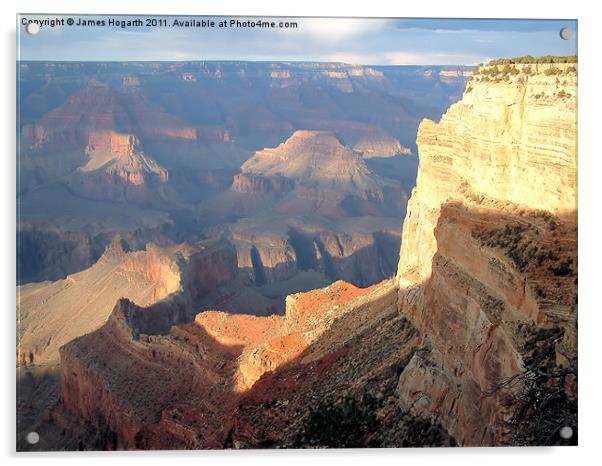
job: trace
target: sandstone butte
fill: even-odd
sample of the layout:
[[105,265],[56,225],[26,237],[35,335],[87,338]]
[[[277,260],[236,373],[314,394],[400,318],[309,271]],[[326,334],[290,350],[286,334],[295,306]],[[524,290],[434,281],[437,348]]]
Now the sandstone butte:
[[325,196],[339,196],[343,194],[354,194],[367,199],[375,198],[382,201],[384,188],[393,184],[369,171],[363,160],[361,153],[346,146],[332,132],[324,131],[296,130],[286,141],[275,148],[268,148],[257,152],[241,166],[241,174],[235,177],[233,190],[243,192],[252,192],[254,188],[263,191],[280,190],[284,192],[291,191],[296,188],[308,192],[321,192]]
[[406,215],[397,277],[363,290],[339,281],[323,289],[287,297],[285,317],[258,317],[210,311],[200,313],[192,324],[173,326],[168,336],[149,335],[143,308],[121,299],[104,326],[61,347],[61,401],[48,417],[70,433],[64,438],[66,447],[136,449],[313,446],[306,422],[314,410],[347,397],[374,400],[375,425],[361,438],[361,445],[406,446],[418,434],[420,445],[504,445],[512,442],[505,424],[514,409],[508,391],[490,392],[495,382],[522,372],[532,359],[543,336],[555,331],[559,338],[552,342],[552,364],[576,357],[576,93],[577,79],[576,64],[512,65],[518,71],[493,80],[480,68],[469,83],[462,100],[451,106],[438,123],[425,119],[418,131],[419,173]]
[[274,148],[268,148],[258,151],[241,166],[241,173],[234,176],[231,192],[226,196],[230,203],[219,204],[221,210],[237,212],[241,209],[247,215],[260,204],[262,210],[271,205],[280,215],[299,215],[318,214],[333,218],[365,216],[403,216],[403,204],[407,196],[398,182],[378,175],[369,170],[364,160],[365,154],[349,147],[332,131],[297,130],[285,141]]
[[69,177],[68,184],[71,189],[82,197],[94,199],[107,199],[113,201],[124,201],[157,206],[176,198],[175,189],[168,185],[169,174],[167,170],[145,155],[141,148],[139,139],[134,134],[123,134],[112,131],[90,131],[85,153],[88,158],[85,164],[77,168],[74,174]]

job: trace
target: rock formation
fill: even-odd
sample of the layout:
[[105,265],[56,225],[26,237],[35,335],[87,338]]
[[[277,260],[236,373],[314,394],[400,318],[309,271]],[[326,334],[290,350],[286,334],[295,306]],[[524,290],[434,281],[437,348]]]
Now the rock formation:
[[367,159],[375,157],[392,157],[398,155],[411,155],[411,150],[408,148],[401,145],[398,140],[386,135],[375,134],[363,137],[354,146],[354,150],[362,153],[363,158]]
[[28,284],[17,288],[18,299],[18,333],[17,358],[19,365],[54,364],[58,362],[58,349],[71,340],[101,327],[105,322],[118,298],[127,298],[141,306],[149,306],[177,295],[183,295],[183,300],[189,304],[200,299],[220,284],[233,278],[236,273],[235,256],[227,244],[189,246],[183,245],[161,248],[149,243],[144,251],[125,252],[120,239],[116,238],[109,246],[99,260],[90,268],[59,281]]
[[[125,300],[119,301],[107,323],[97,331],[77,339],[62,348],[61,406],[50,415],[59,423],[67,423],[74,414],[96,426],[96,435],[92,440],[99,448],[120,449],[151,448],[215,448],[269,445],[275,442],[290,446],[297,442],[298,429],[309,414],[309,406],[317,410],[322,394],[355,395],[371,379],[373,395],[393,399],[398,361],[408,359],[413,347],[415,332],[407,320],[397,314],[395,286],[389,281],[367,289],[359,289],[343,282],[337,282],[324,289],[288,297],[286,316],[258,317],[209,311],[199,314],[193,324],[173,327],[169,336],[136,336],[134,316],[145,311]],[[410,418],[390,419],[395,410],[395,403],[383,407],[383,421],[408,429]],[[386,356],[382,359],[369,349],[379,344]],[[386,443],[388,438],[378,429],[369,433]],[[101,347],[112,354],[111,365],[97,349]],[[440,432],[437,441],[445,443],[445,432]]]
[[293,291],[285,286],[283,282],[288,281],[292,286],[300,272],[317,272],[326,281],[316,285],[337,280],[343,280],[364,287],[395,275],[400,239],[400,223],[394,219],[370,217],[344,219],[335,222],[317,218],[284,218],[273,220],[266,216],[260,216],[255,219],[241,220],[229,228],[229,235],[237,250],[238,264],[241,273],[255,285],[282,284],[282,299]]
[[401,192],[400,186],[390,180],[374,174],[366,167],[361,154],[342,144],[333,132],[299,130],[278,147],[265,149],[256,153],[242,165],[240,174],[235,177],[232,190],[239,193],[270,194],[275,195],[279,203],[277,208],[281,213],[296,214],[318,212],[333,216],[356,216],[364,214],[376,214],[383,210],[400,210],[399,199]]
[[96,152],[100,152],[100,146],[110,147],[109,139],[113,133],[114,144],[108,152],[117,153],[127,148],[119,145],[119,134],[148,138],[150,140],[173,139],[187,141],[197,139],[196,129],[187,127],[183,121],[167,112],[138,93],[120,93],[107,84],[90,81],[79,93],[69,96],[63,104],[46,113],[36,123],[24,125],[21,129],[19,164],[24,173],[20,178],[23,183],[19,188],[27,189],[43,183],[56,180],[87,163],[91,147],[96,147]]
[[85,151],[88,158],[86,164],[78,168],[75,173],[70,176],[67,183],[72,190],[81,196],[87,198],[146,205],[156,207],[175,201],[177,197],[173,187],[168,185],[169,175],[167,171],[153,160],[145,155],[136,136],[129,134],[121,134],[113,132],[91,132]]
[[[197,242],[212,228],[270,209],[281,217],[312,215],[340,218],[374,215],[402,219],[405,203],[415,179],[415,169],[396,160],[416,157],[366,158],[376,190],[364,190],[366,169],[351,156],[338,161],[337,153],[350,155],[357,144],[366,151],[361,154],[394,153],[399,145],[413,147],[415,130],[422,115],[431,115],[432,108],[445,109],[451,89],[443,89],[446,105],[433,105],[427,94],[416,101],[410,98],[418,82],[406,89],[405,79],[418,79],[425,90],[433,90],[432,79],[418,76],[412,67],[379,68],[331,63],[164,62],[160,63],[21,62],[19,66],[18,179],[19,229],[23,247],[19,252],[20,282],[60,279],[93,265],[115,233],[123,235],[138,248],[149,242]],[[242,164],[258,150],[278,146],[300,128],[333,133],[330,168],[340,162],[357,171],[358,192],[275,175],[247,174],[236,177]]]
[[364,191],[378,190],[378,186],[371,176],[366,167],[362,164],[360,155],[344,146],[333,133],[314,131],[308,131],[298,130],[287,141],[273,149],[267,149],[258,152],[241,167],[243,175],[279,176],[298,181],[303,185],[311,187],[340,189],[344,192],[359,190]]
[[575,358],[577,228],[576,223],[576,67],[571,64],[510,65],[507,70],[484,66],[476,72],[461,101],[451,107],[438,123],[427,120],[420,125],[418,140],[420,163],[417,184],[410,201],[404,225],[397,279],[400,287],[400,312],[410,318],[419,329],[428,352],[415,355],[401,375],[398,388],[401,401],[414,412],[428,417],[437,416],[461,445],[497,445],[512,441],[505,423],[511,414],[508,391],[487,395],[498,382],[517,374],[534,362],[526,347],[532,350],[536,336],[556,328],[565,336],[554,345],[559,363],[567,357]]
[[34,126],[25,126],[22,131],[24,145],[60,147],[84,147],[89,141],[91,131],[112,131],[132,133],[156,137],[164,137],[184,139],[196,139],[196,130],[185,126],[183,121],[151,103],[139,93],[122,94],[107,84],[91,81],[80,93],[68,97],[65,103],[44,115]]

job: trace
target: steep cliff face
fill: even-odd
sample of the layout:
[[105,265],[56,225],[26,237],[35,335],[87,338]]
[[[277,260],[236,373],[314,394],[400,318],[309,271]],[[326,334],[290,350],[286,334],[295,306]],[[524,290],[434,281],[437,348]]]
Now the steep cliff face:
[[534,333],[557,328],[565,337],[555,345],[559,363],[567,356],[575,357],[577,229],[576,224],[576,69],[574,64],[533,64],[481,68],[476,72],[461,101],[451,106],[438,124],[426,119],[420,126],[417,140],[420,160],[417,184],[410,200],[404,225],[397,279],[400,287],[400,311],[417,325],[428,353],[416,353],[400,377],[398,391],[402,404],[423,416],[437,416],[462,445],[495,445],[510,441],[504,424],[511,412],[508,392],[488,393],[499,381],[517,374],[530,362],[527,347],[532,349]]
[[400,240],[399,228],[400,224],[394,220],[367,217],[359,219],[352,219],[338,223],[330,222],[293,219],[273,222],[266,228],[268,220],[261,218],[257,221],[241,221],[229,230],[237,252],[238,266],[243,276],[256,286],[279,283],[284,287],[281,295],[283,299],[290,292],[282,282],[288,280],[296,281],[296,276],[303,272],[317,273],[327,282],[342,280],[361,286],[368,286],[393,276],[395,272]]
[[[575,64],[535,64],[531,65],[512,65],[516,71],[507,75],[501,69],[496,75],[488,74],[489,68],[484,66],[469,83],[461,101],[451,106],[438,124],[427,119],[420,125],[417,140],[420,149],[420,169],[417,182],[423,202],[435,207],[457,190],[464,181],[474,192],[493,198],[554,212],[576,209],[576,131],[577,75]],[[422,181],[428,179],[437,179],[437,183]]]

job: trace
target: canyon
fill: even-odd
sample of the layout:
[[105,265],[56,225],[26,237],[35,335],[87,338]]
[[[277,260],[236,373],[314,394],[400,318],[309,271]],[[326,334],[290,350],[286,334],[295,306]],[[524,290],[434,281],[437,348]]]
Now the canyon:
[[[388,195],[385,203],[362,200],[357,211],[354,193],[320,189],[301,183],[287,202],[276,198],[283,216],[304,216],[306,199],[311,198],[317,215],[332,217],[384,216],[398,221],[416,176],[415,131],[422,116],[438,117],[460,92],[470,71],[465,66],[455,80],[440,74],[455,67],[409,67],[385,69],[329,63],[172,62],[158,63],[65,63],[21,62],[19,66],[19,102],[18,251],[18,282],[22,284],[60,279],[88,268],[96,262],[117,233],[134,249],[143,249],[147,242],[164,245],[198,241],[235,226],[239,218],[257,217],[265,198],[233,194],[273,190],[276,197],[290,189],[292,182],[275,176],[251,177],[242,166],[256,154],[295,139],[295,132],[331,132],[333,141],[365,159],[366,167],[355,156],[331,162],[348,164],[383,185],[360,194],[365,197]],[[414,99],[415,89],[433,90],[430,98]],[[328,223],[314,218],[311,222]]]
[[[80,246],[79,271],[59,280],[19,285],[19,344],[17,354],[24,387],[23,430],[34,428],[42,435],[41,447],[55,449],[186,449],[343,447],[484,446],[533,444],[521,418],[521,399],[534,374],[563,372],[561,406],[568,406],[548,442],[563,445],[556,428],[576,423],[577,363],[577,63],[537,62],[484,65],[474,70],[437,70],[319,64],[256,64],[190,64],[164,71],[209,99],[210,91],[234,72],[246,79],[269,76],[264,91],[286,108],[298,108],[294,121],[279,119],[271,106],[255,108],[256,117],[244,120],[248,108],[202,129],[198,114],[190,132],[154,131],[150,134],[111,125],[80,140],[86,157],[68,177],[99,173],[93,184],[111,187],[123,182],[171,183],[190,158],[186,148],[215,144],[231,155],[242,147],[247,154],[234,171],[229,162],[206,171],[201,194],[180,186],[110,200],[150,211],[163,200],[140,201],[161,192],[170,207],[197,218],[197,235],[174,235],[183,220],[167,211],[166,225],[141,249],[140,240],[152,234],[136,228],[109,239],[96,260],[89,246]],[[396,101],[370,112],[377,99],[365,104],[369,120],[326,118],[320,109],[308,125],[312,103],[328,97],[332,103],[361,92],[394,88],[390,96],[401,96],[400,81],[420,96],[434,73],[440,83],[462,84],[463,93],[440,95],[430,102],[448,109],[435,116],[423,110],[415,145],[395,126],[410,119],[407,112],[375,123]],[[129,99],[139,88],[160,86],[152,73],[139,79],[112,80]],[[170,111],[193,123],[193,110],[164,96],[156,99]],[[168,138],[179,141],[172,162],[158,154]],[[51,392],[46,406],[28,406],[28,393]],[[92,190],[78,192],[87,202],[100,201]],[[416,152],[420,160],[415,181],[411,176]],[[48,366],[56,370],[50,375],[37,373]],[[47,133],[23,129],[31,137]],[[308,86],[312,78],[328,85]],[[388,172],[403,165],[406,174]]]

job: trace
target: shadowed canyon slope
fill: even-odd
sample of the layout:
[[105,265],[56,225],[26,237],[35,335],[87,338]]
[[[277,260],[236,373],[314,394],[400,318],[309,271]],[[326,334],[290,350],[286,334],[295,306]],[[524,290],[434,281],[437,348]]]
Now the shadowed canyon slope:
[[[90,268],[59,281],[30,284],[19,287],[18,321],[18,364],[29,365],[51,364],[58,362],[58,349],[72,339],[95,330],[104,324],[118,299],[127,298],[141,306],[149,306],[159,303],[171,303],[173,323],[186,321],[193,318],[180,309],[201,304],[202,299],[220,285],[233,280],[237,272],[235,251],[229,243],[217,241],[206,241],[193,246],[183,244],[161,248],[149,243],[143,251],[125,251],[121,240],[116,238],[96,263]],[[166,315],[163,320],[169,329],[170,316]]]
[[[69,442],[85,441],[99,448],[214,448],[282,445],[301,446],[303,441],[299,436],[310,409],[320,410],[320,402],[335,401],[340,396],[355,397],[362,394],[380,407],[388,422],[372,432],[371,442],[394,447],[415,427],[429,436],[434,445],[453,442],[440,427],[418,422],[410,415],[402,413],[393,401],[398,373],[414,348],[416,333],[411,324],[397,313],[395,286],[391,281],[366,289],[358,289],[342,281],[323,289],[288,297],[285,317],[257,317],[209,311],[199,314],[193,324],[173,327],[168,337],[136,336],[134,321],[137,313],[145,312],[125,300],[118,303],[108,323],[98,331],[73,341],[61,350],[63,369],[61,406],[50,415],[58,424],[75,426],[73,416],[86,419],[96,427],[92,435],[76,427]],[[101,346],[110,349],[114,362],[108,366],[101,355],[90,349]],[[387,355],[382,358],[371,350],[377,346]]]
[[[405,216],[396,278],[362,288],[340,281],[287,297],[284,315],[261,316],[223,312],[223,307],[189,309],[197,315],[192,322],[165,327],[169,301],[146,307],[126,299],[118,300],[104,326],[61,347],[61,399],[39,426],[62,448],[142,449],[344,446],[504,445],[525,444],[536,428],[522,417],[521,395],[533,380],[520,375],[563,372],[558,406],[571,408],[544,422],[554,422],[548,443],[559,443],[558,428],[576,421],[576,411],[577,245],[576,200],[576,63],[483,65],[468,83],[462,100],[451,106],[438,123],[425,119],[418,129],[419,172]],[[328,220],[289,215],[273,223],[272,234],[264,235],[267,218],[259,214],[215,227],[233,244],[239,270],[248,272],[247,283],[266,292],[276,276],[290,278],[289,257],[303,273],[345,269],[334,251],[345,251],[345,222],[384,242],[356,216],[331,216]],[[337,184],[375,190],[377,177],[367,170],[368,163],[328,128],[328,132],[296,132],[279,146],[255,152],[238,175],[261,180],[234,182],[220,203],[236,195],[257,196],[266,211],[277,208],[308,182],[325,191]],[[313,148],[325,144],[331,156],[352,159],[349,170],[321,171],[319,177],[307,176],[314,164]],[[356,251],[362,262],[379,263]],[[537,421],[547,413],[526,413]],[[338,90],[348,92],[343,81]]]

